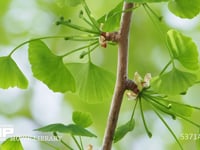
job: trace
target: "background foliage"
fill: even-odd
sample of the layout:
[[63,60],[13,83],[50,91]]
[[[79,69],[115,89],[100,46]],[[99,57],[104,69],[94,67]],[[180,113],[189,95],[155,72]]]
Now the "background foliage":
[[[28,47],[24,45],[13,57],[25,74],[29,81],[29,86],[28,90],[20,90],[16,88],[7,90],[0,89],[0,123],[9,124],[14,125],[16,135],[34,135],[39,133],[32,132],[33,129],[49,124],[57,122],[62,122],[68,124],[71,120],[73,110],[90,112],[94,121],[93,129],[100,140],[96,143],[86,143],[100,146],[102,141],[103,133],[105,126],[110,103],[111,95],[104,103],[88,105],[75,94],[69,93],[64,95],[53,92],[40,82],[35,80],[32,76],[31,67],[28,61],[27,52]],[[53,0],[49,1],[41,0],[36,1],[32,0],[25,1],[21,0],[8,0],[6,1],[0,1],[0,54],[6,56],[15,46],[24,41],[32,38],[51,35],[64,35],[72,33],[74,34],[74,30],[70,30],[64,27],[54,25],[60,16],[73,19],[73,22],[86,26],[85,22],[81,22],[78,16],[81,7],[71,7],[67,6],[67,1],[63,0]],[[168,53],[165,47],[158,28],[150,20],[144,9],[140,8],[134,12],[130,36],[131,36],[129,59],[129,77],[132,78],[136,70],[143,76],[148,72],[151,72],[153,76],[158,74],[163,67],[168,61]],[[144,149],[148,147],[148,149],[178,149],[171,136],[154,115],[151,110],[149,110],[144,106],[147,121],[152,123],[148,126],[152,129],[153,136],[151,140],[147,138],[142,125],[141,119],[137,117],[137,110],[135,120],[138,120],[135,126],[137,129],[132,132],[121,141],[115,145],[115,149],[140,149]],[[199,36],[200,25],[198,16],[191,20],[177,18],[168,11],[166,2],[159,4],[150,4],[151,7],[155,9],[157,13],[163,15],[163,21],[159,24],[160,28],[164,30],[170,27],[182,31],[185,35],[193,37],[196,44],[200,47]],[[117,47],[109,45],[107,49],[98,48],[92,55],[92,60],[95,65],[101,66],[112,73],[116,73]],[[100,18],[103,14],[116,6],[121,1],[105,1],[103,0],[99,1],[87,0],[88,4],[96,18]],[[65,41],[60,39],[50,40],[45,41],[50,49],[57,54],[62,54],[66,49],[81,46],[74,42]],[[186,96],[172,97],[190,104],[200,107],[198,98],[199,84],[189,90]],[[177,123],[169,119],[168,122],[172,127],[177,135],[185,133],[197,133],[197,131],[190,128],[187,123],[181,121]],[[129,116],[130,112],[133,108],[133,102],[125,100],[122,109],[120,116],[119,124],[125,122]],[[47,149],[49,148],[41,144],[24,140],[25,149]],[[73,66],[73,62],[87,63],[87,58],[79,59],[79,53],[66,58],[66,62]],[[196,140],[182,140],[185,149],[197,149]],[[197,121],[198,114],[194,112],[192,118]],[[24,79],[24,84],[19,86],[24,87],[28,85]],[[93,64],[89,67],[95,67]],[[83,68],[81,65],[77,67]],[[83,70],[87,70],[86,66]],[[109,27],[105,30],[110,30]]]

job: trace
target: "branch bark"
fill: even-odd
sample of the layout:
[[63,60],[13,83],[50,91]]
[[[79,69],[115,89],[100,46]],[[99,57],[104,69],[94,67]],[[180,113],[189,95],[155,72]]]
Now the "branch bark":
[[117,78],[115,86],[114,94],[112,100],[112,102],[108,118],[107,126],[105,132],[104,139],[103,143],[102,150],[111,150],[114,133],[116,128],[119,114],[121,106],[124,93],[127,88],[128,90],[128,81],[129,81],[127,77],[128,59],[128,46],[129,32],[131,21],[132,11],[124,11],[128,9],[130,9],[129,10],[134,7],[133,3],[130,3],[124,2],[123,11],[124,13],[122,14],[121,21],[121,26],[119,31],[117,35],[117,41],[119,45],[118,51]]

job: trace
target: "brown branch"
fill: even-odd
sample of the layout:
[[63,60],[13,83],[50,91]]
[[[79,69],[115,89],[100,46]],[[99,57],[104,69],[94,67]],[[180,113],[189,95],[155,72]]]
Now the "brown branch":
[[[127,88],[127,77],[128,57],[128,38],[130,26],[131,21],[132,11],[126,11],[124,10],[130,9],[134,7],[133,3],[130,3],[124,2],[123,11],[124,13],[122,14],[121,21],[121,26],[120,30],[117,35],[117,39],[119,46],[118,51],[117,78],[115,86],[114,94],[112,100],[112,102],[109,114],[108,119],[107,125],[104,137],[103,145],[102,150],[111,150],[114,133],[117,125],[118,118],[123,97],[124,93]],[[116,32],[115,35],[116,37]]]

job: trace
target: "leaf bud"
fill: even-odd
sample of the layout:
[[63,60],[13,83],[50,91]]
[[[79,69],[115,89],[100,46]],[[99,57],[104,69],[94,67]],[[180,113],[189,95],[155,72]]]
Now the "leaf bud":
[[167,108],[168,107],[169,110],[172,106],[172,104],[168,104]]

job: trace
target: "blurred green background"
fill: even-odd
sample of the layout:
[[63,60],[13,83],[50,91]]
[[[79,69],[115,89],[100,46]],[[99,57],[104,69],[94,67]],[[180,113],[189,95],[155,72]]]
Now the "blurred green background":
[[[27,135],[32,136],[41,134],[33,131],[33,129],[52,123],[71,123],[71,113],[75,110],[90,112],[94,120],[94,124],[91,129],[98,135],[98,139],[85,139],[85,148],[89,144],[94,145],[94,150],[99,149],[101,145],[111,100],[111,98],[107,99],[104,103],[96,104],[86,104],[79,98],[75,94],[69,93],[64,94],[54,93],[50,90],[42,83],[33,78],[27,56],[27,45],[20,48],[20,50],[14,54],[14,58],[29,80],[29,88],[25,90],[15,88],[4,90],[0,89],[0,124],[14,126],[16,136]],[[78,24],[84,23],[78,18],[79,12],[82,8],[81,6],[75,7],[68,7],[66,0],[0,0],[0,55],[2,56],[7,54],[15,47],[22,42],[32,38],[53,35],[64,35],[77,34],[74,30],[69,29],[65,27],[54,25],[61,15],[71,19]],[[138,71],[142,76],[149,72],[154,76],[158,74],[168,61],[169,56],[162,39],[159,29],[163,30],[164,34],[169,28],[173,28],[183,32],[186,35],[191,36],[200,48],[200,17],[198,16],[191,20],[177,18],[168,11],[166,2],[159,4],[152,4],[150,5],[159,15],[163,16],[163,21],[156,26],[152,22],[142,7],[134,11],[132,21],[130,37],[129,68],[129,77],[133,78],[134,72]],[[168,131],[159,120],[152,111],[145,107],[145,115],[149,126],[154,136],[150,140],[145,132],[141,119],[140,114],[137,109],[135,117],[136,123],[134,131],[130,133],[122,140],[113,146],[113,150],[142,150],[146,149],[151,150],[177,150],[178,146],[173,138]],[[100,48],[92,54],[92,59],[94,63],[106,69],[115,74],[116,70],[117,56],[117,46],[110,46],[106,49]],[[106,0],[96,1],[92,0],[86,0],[95,18],[99,18],[117,5],[121,0],[110,1]],[[199,130],[187,123],[178,120],[174,121],[166,116],[165,118],[171,126],[178,137],[185,133],[191,133],[198,134]],[[181,97],[173,97],[180,101],[196,106],[200,107],[199,96],[200,85],[197,85],[189,89],[187,96]],[[45,41],[52,50],[59,53],[75,45],[70,42],[59,39]],[[128,101],[125,96],[119,119],[119,124],[123,123],[129,119],[134,105],[134,101]],[[51,148],[34,141],[28,141],[22,140],[25,150],[46,150]],[[184,148],[186,149],[198,150],[200,135],[198,140],[180,140]],[[85,62],[85,59],[79,60],[79,54],[72,55],[70,59],[66,59],[66,62]],[[193,112],[192,120],[199,120],[199,112]]]

